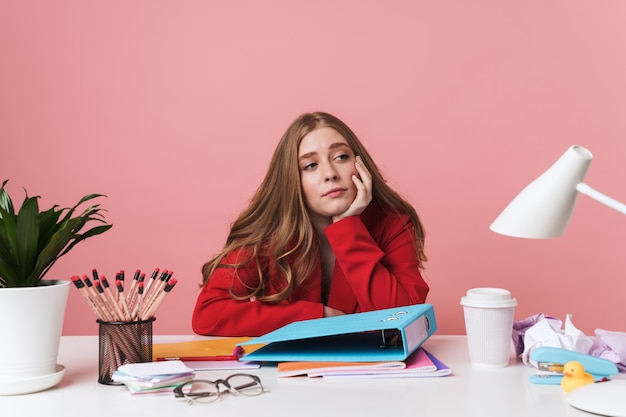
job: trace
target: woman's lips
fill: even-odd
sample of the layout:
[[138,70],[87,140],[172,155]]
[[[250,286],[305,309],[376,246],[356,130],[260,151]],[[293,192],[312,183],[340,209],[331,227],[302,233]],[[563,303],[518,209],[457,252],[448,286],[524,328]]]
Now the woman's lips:
[[323,196],[326,197],[334,198],[342,196],[346,189],[342,188],[335,188],[326,192]]

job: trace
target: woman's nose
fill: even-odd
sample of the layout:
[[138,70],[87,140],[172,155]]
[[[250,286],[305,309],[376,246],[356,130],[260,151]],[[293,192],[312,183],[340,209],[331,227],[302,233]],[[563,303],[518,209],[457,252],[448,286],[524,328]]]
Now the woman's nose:
[[326,168],[325,175],[325,181],[336,180],[338,179],[338,174],[337,172],[332,165],[330,165]]

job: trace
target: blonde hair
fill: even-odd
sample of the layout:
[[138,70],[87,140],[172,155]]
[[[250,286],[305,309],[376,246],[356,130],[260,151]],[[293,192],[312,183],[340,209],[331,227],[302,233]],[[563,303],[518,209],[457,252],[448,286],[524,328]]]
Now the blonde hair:
[[[246,299],[252,297],[264,302],[279,302],[288,298],[301,279],[308,277],[316,267],[318,260],[318,236],[309,216],[301,185],[298,158],[299,146],[305,135],[322,126],[331,127],[343,136],[355,154],[360,156],[372,176],[372,203],[396,213],[408,215],[412,221],[417,260],[421,263],[427,260],[424,251],[424,231],[416,211],[396,192],[389,187],[367,151],[350,128],[336,117],[324,112],[304,113],[291,124],[282,137],[275,150],[266,175],[247,207],[232,225],[223,250],[202,266],[203,284],[205,286],[217,268],[233,268],[236,276],[236,269],[254,261],[260,280],[256,283],[242,282],[249,290],[249,294],[230,294],[236,299]],[[224,262],[225,256],[241,248],[242,255],[233,263]],[[267,281],[278,272],[283,281],[276,283]],[[276,286],[280,289],[275,294],[265,294],[270,286]]]

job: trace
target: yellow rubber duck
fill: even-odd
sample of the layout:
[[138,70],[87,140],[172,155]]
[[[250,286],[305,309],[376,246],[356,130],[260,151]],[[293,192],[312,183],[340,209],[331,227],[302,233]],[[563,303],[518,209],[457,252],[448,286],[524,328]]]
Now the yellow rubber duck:
[[590,374],[586,372],[582,364],[576,361],[571,361],[566,363],[563,367],[563,373],[564,375],[561,381],[561,385],[565,392],[569,392],[573,390],[581,387],[590,383],[596,382],[595,381],[594,377]]

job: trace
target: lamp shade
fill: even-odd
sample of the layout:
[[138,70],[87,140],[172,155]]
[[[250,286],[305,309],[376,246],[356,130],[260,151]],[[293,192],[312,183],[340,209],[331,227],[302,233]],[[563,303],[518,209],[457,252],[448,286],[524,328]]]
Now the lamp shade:
[[515,198],[496,219],[489,228],[494,232],[515,237],[528,238],[552,238],[562,236],[570,220],[576,201],[578,193],[576,186],[582,182],[593,157],[592,153],[583,147],[575,145],[569,148],[550,168],[518,194]]

